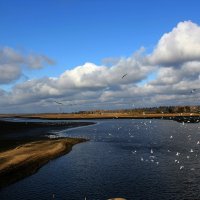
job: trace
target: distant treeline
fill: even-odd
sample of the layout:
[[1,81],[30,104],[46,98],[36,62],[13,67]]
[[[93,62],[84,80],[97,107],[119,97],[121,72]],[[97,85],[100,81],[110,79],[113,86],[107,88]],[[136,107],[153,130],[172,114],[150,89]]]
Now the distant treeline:
[[142,108],[128,109],[110,110],[100,110],[82,111],[77,112],[75,113],[82,114],[94,114],[111,113],[144,113],[148,114],[155,113],[191,113],[189,112],[196,113],[200,113],[200,106],[161,106],[159,107]]

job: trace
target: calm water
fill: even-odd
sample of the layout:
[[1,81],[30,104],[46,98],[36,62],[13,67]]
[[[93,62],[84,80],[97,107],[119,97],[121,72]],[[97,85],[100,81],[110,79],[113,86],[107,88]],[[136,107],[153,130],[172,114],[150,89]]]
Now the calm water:
[[146,200],[150,199],[154,200],[175,199],[200,199],[200,142],[200,124],[182,124],[174,121],[162,120],[118,120],[100,120],[96,125],[57,132],[55,133],[61,136],[82,137],[91,138],[89,142],[76,145],[70,153],[64,156],[50,162],[39,170],[37,173],[1,190],[0,195],[0,200],[45,199],[53,199],[53,193],[56,200],[79,200],[87,198],[87,200],[105,200],[112,197],[122,197],[131,200]]

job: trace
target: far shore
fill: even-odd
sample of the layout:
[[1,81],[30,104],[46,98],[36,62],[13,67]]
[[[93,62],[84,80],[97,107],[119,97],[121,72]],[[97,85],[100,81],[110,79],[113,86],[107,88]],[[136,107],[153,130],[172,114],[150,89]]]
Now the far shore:
[[2,114],[1,113],[0,118],[7,117],[23,118],[38,119],[51,119],[56,120],[56,119],[60,120],[64,119],[63,120],[67,119],[74,120],[94,119],[104,119],[123,118],[131,118],[135,119],[154,118],[173,117],[192,117],[192,116],[196,117],[200,117],[200,113],[119,113],[112,112],[108,113],[102,113],[86,114],[82,114],[76,113],[78,114],[68,113],[51,113],[31,114]]
[[13,149],[8,150],[0,153],[0,188],[15,182],[25,177],[34,173],[41,167],[49,161],[67,153],[71,150],[73,145],[83,142],[88,141],[84,139],[62,138],[58,139],[48,139],[31,142],[21,145]]
[[180,122],[192,122],[190,123],[199,122],[200,120],[200,113],[122,113],[111,112],[107,113],[103,113],[83,114],[76,113],[78,114],[66,113],[56,113],[36,114],[16,114],[0,115],[0,118],[3,117],[25,118],[34,119],[59,120],[87,120],[108,119],[165,119],[174,120]]

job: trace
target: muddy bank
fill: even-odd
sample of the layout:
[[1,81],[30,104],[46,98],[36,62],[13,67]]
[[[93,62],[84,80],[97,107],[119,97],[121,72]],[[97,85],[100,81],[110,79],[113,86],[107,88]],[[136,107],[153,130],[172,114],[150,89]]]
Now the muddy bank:
[[22,131],[31,129],[42,128],[59,128],[57,129],[65,128],[69,128],[81,126],[85,126],[94,124],[96,123],[90,122],[67,122],[69,121],[63,122],[18,122],[8,121],[0,120],[0,127],[1,131],[0,135],[3,132],[9,133],[14,132]]
[[0,153],[0,188],[15,182],[25,177],[34,173],[42,166],[51,160],[67,153],[72,149],[72,146],[78,143],[84,142],[87,140],[83,139],[63,138],[57,139],[47,139],[39,141],[26,143],[15,148]]

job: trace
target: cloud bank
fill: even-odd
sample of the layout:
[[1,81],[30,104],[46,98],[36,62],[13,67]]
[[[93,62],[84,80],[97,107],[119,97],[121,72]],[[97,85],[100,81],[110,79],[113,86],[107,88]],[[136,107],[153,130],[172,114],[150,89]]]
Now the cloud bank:
[[25,55],[13,49],[8,47],[5,47],[0,49],[0,84],[6,84],[16,80],[20,78],[22,74],[23,68],[38,69],[45,67],[47,65],[53,65],[54,63],[54,61],[47,57],[48,56],[33,54]]
[[184,22],[180,22],[171,32],[167,33],[162,36],[152,54],[149,59],[152,64],[156,64],[164,66],[172,66],[176,67],[186,62],[193,61],[200,61],[200,28],[197,24],[193,23],[190,21],[186,21]]
[[[191,92],[193,89],[200,88],[200,26],[190,21],[179,22],[169,33],[165,33],[160,39],[152,52],[153,53],[146,54],[143,48],[131,56],[117,59],[110,67],[105,64],[99,65],[88,62],[84,64],[65,71],[57,77],[49,77],[26,81],[20,84],[16,84],[10,92],[0,90],[0,98],[1,112],[58,112],[58,105],[56,105],[55,100],[63,103],[62,108],[64,112],[92,109],[110,109],[167,105],[190,105],[199,104],[200,93]],[[29,55],[25,56],[17,52],[10,48],[3,48],[0,52],[0,84],[4,83],[8,83],[19,78],[23,67],[28,67],[34,69],[40,68],[47,64],[53,64],[52,60],[46,56],[36,55]]]

